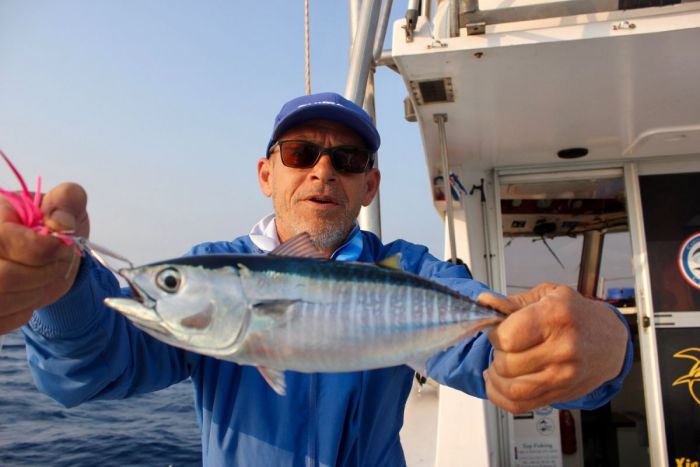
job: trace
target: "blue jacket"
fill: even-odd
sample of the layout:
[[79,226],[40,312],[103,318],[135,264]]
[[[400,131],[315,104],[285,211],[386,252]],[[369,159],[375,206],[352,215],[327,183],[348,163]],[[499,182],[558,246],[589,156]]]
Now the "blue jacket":
[[[131,395],[159,390],[191,376],[194,384],[196,416],[202,429],[203,465],[306,466],[404,466],[405,462],[399,438],[405,403],[411,387],[414,371],[406,366],[351,373],[308,374],[286,372],[287,395],[281,398],[271,389],[254,368],[191,353],[157,341],[134,327],[121,315],[102,305],[105,297],[129,294],[120,288],[114,276],[89,258],[85,258],[73,288],[55,304],[37,311],[24,330],[30,368],[39,389],[69,407],[88,400],[125,398]],[[376,262],[400,252],[403,270],[432,279],[475,299],[487,287],[472,279],[465,268],[438,260],[427,252],[427,248],[400,240],[385,245],[373,234],[356,230],[348,243],[334,254],[335,259],[343,259],[344,249],[356,248],[355,257],[364,262]],[[464,341],[428,360],[428,374],[439,382],[481,398],[485,398],[483,373],[491,361],[491,346],[484,333]],[[605,403],[618,392],[631,364],[632,353],[630,341],[624,368],[619,376],[581,399],[557,405],[570,408],[593,408]],[[192,249],[191,254],[236,253],[261,253],[247,235],[233,241],[201,244]]]

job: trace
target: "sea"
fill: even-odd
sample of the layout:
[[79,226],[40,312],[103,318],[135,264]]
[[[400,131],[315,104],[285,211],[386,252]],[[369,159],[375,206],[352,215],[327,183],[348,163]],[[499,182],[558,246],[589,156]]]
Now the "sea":
[[200,434],[194,413],[192,383],[188,380],[161,391],[118,401],[93,401],[68,410],[37,390],[27,367],[24,341],[21,333],[17,331],[6,336],[0,355],[0,467],[29,466],[91,466],[202,466]]

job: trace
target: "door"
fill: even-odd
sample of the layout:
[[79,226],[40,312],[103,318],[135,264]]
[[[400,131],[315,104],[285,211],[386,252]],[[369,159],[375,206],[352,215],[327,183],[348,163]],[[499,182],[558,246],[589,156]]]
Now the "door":
[[[638,350],[638,316],[635,297],[635,282],[624,170],[620,167],[551,172],[503,173],[498,175],[500,218],[502,226],[505,280],[508,294],[516,293],[542,282],[565,283],[583,294],[613,303],[621,310],[631,329]],[[627,466],[651,466],[641,357],[637,350],[632,369],[620,394],[602,408],[591,411],[558,411],[541,410],[509,417],[510,466],[547,465],[568,467]],[[551,435],[552,427],[558,435],[554,441]]]

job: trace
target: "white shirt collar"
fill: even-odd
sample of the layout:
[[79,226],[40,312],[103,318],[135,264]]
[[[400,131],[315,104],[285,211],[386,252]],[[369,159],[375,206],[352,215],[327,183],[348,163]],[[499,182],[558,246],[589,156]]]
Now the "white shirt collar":
[[254,225],[249,234],[251,240],[261,251],[268,252],[279,246],[280,242],[276,229],[275,218],[275,214],[273,213],[264,217]]

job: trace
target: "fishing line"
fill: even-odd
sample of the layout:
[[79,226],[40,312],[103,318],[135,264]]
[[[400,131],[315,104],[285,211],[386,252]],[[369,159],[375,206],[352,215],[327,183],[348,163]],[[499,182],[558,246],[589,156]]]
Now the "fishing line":
[[115,252],[97,244],[83,237],[75,236],[71,236],[71,238],[79,248],[89,254],[104,267],[114,273],[121,276],[121,270],[124,268],[113,267],[107,259],[108,258],[112,261],[116,260],[124,263],[128,265],[130,270],[134,268],[134,264],[127,258]]

